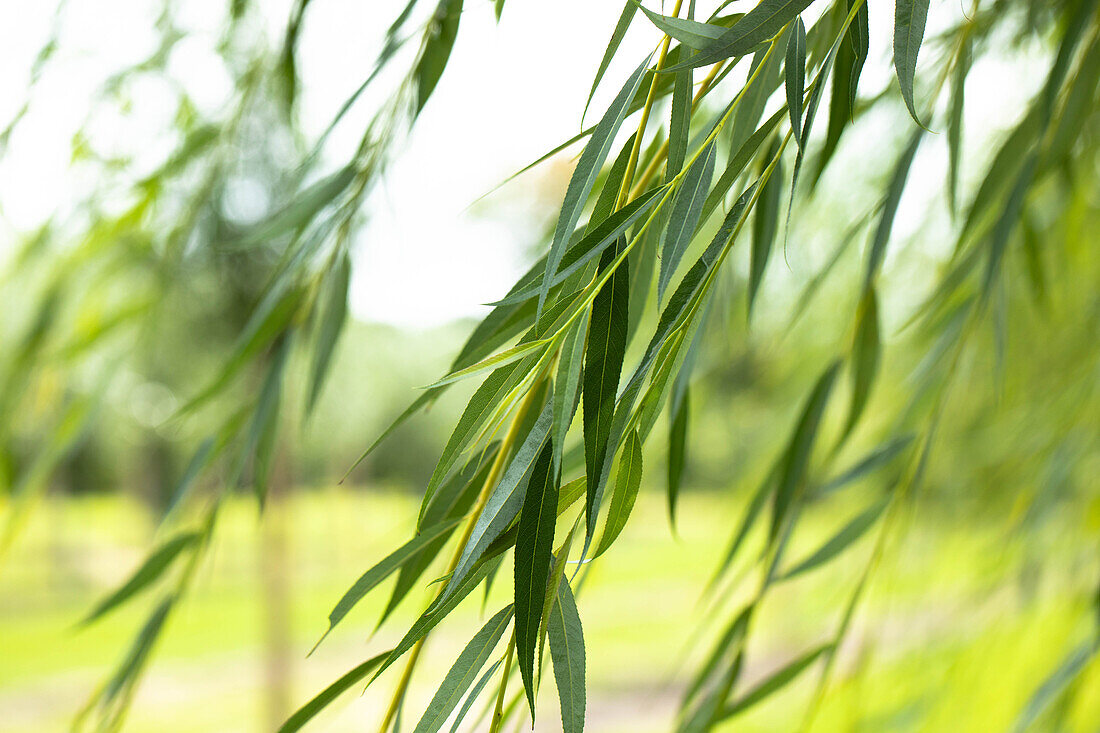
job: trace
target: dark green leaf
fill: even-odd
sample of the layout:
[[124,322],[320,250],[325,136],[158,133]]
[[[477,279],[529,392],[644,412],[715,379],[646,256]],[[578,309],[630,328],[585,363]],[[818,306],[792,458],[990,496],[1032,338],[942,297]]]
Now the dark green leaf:
[[835,362],[829,365],[818,380],[806,403],[779,468],[770,536],[773,540],[779,535],[780,527],[794,503],[803,483],[818,429],[840,364]]
[[636,430],[631,432],[624,447],[620,458],[615,487],[603,535],[594,556],[599,556],[610,547],[621,532],[630,516],[640,487],[643,461],[640,441]]
[[515,569],[516,649],[519,667],[533,718],[534,714],[534,660],[551,562],[559,487],[554,467],[554,447],[552,441],[547,441],[534,465],[519,520],[515,552]]
[[585,721],[585,652],[582,626],[575,600],[568,582],[563,578],[559,583],[556,602],[553,606],[548,624],[548,636],[555,678],[561,709],[563,733],[582,733]]
[[[779,214],[783,185],[782,161],[778,159],[769,178],[765,183],[758,200],[754,219],[748,290],[748,311],[750,318],[757,293],[762,282],[778,228]],[[775,140],[766,153],[765,162],[774,159],[780,152],[779,141]]]
[[201,536],[199,532],[187,532],[178,535],[161,544],[128,579],[125,583],[99,603],[81,623],[88,624],[98,619],[143,590],[159,578],[181,552],[193,546],[200,540]]
[[671,424],[669,438],[668,465],[668,502],[670,521],[675,525],[675,512],[682,479],[685,460],[688,426],[690,414],[690,389],[684,395],[674,411],[670,414]]
[[840,440],[844,440],[856,426],[867,404],[879,367],[882,347],[880,338],[877,299],[873,285],[863,297],[858,310],[855,334],[852,351],[852,396],[848,418]]
[[712,64],[727,58],[744,56],[758,45],[777,35],[783,27],[811,4],[813,0],[763,0],[720,36],[702,49],[698,54],[680,63],[662,70],[668,72]]
[[606,71],[630,25],[638,6],[634,0],[627,0],[610,39],[590,89],[582,115],[582,125],[593,97]]
[[821,546],[803,560],[788,570],[782,575],[782,579],[790,579],[815,568],[828,562],[848,548],[864,535],[876,522],[887,504],[887,501],[880,501],[865,510],[851,520]]
[[913,88],[918,54],[924,36],[929,4],[929,0],[896,0],[893,48],[894,54],[894,63],[902,95],[909,112],[918,125],[922,125],[915,109],[913,98]]
[[794,29],[788,38],[785,63],[785,86],[786,98],[793,135],[800,149],[803,145],[801,130],[801,125],[805,77],[806,55],[806,29],[799,16],[795,21]]
[[831,645],[824,645],[797,658],[775,672],[757,685],[741,698],[722,710],[719,720],[724,720],[741,713],[784,687],[791,682],[823,654],[832,648]]
[[951,94],[949,105],[947,124],[947,137],[949,157],[947,196],[950,209],[954,213],[957,208],[959,171],[962,152],[962,126],[965,101],[965,82],[970,69],[972,53],[970,38],[964,40],[952,71]]
[[457,733],[461,723],[478,697],[494,674],[503,662],[499,660],[489,668],[473,687],[459,711],[456,715],[451,728],[450,733]]
[[434,733],[441,729],[446,720],[469,688],[488,659],[510,623],[513,615],[513,606],[509,604],[491,618],[475,635],[463,650],[443,680],[414,730],[414,733]]
[[457,35],[463,4],[463,0],[440,0],[426,30],[423,48],[414,73],[417,84],[417,100],[415,114],[420,113],[434,90],[446,66]]
[[391,574],[413,558],[437,538],[456,527],[460,518],[455,518],[427,528],[368,570],[348,589],[329,614],[329,627],[314,647],[314,649],[364,596]]
[[491,543],[499,537],[519,514],[523,504],[533,470],[547,440],[552,420],[552,399],[542,409],[535,424],[517,450],[499,482],[494,488],[477,520],[445,589],[437,603],[444,601],[458,588]]
[[672,38],[691,48],[698,49],[705,48],[725,34],[728,29],[721,26],[675,17],[665,16],[651,11],[644,7],[639,5],[641,9],[656,27]]
[[658,279],[658,301],[663,300],[664,293],[698,226],[703,207],[710,185],[713,172],[716,149],[713,143],[702,152],[684,175],[672,206],[670,220],[664,241],[661,246],[661,264]]
[[539,295],[538,311],[541,312],[550,288],[552,278],[563,256],[569,237],[575,228],[593,186],[614,141],[614,137],[626,115],[627,107],[644,77],[650,57],[648,57],[637,67],[597,125],[579,160],[568,185],[562,208],[560,212],[550,250],[547,257],[545,272]]
[[350,259],[346,251],[326,278],[325,300],[317,333],[307,405],[307,413],[312,411],[326,376],[336,344],[346,317],[348,288],[350,277]]
[[553,423],[551,433],[551,439],[558,448],[554,454],[554,471],[559,473],[566,436],[578,404],[588,321],[582,316],[571,328],[563,340],[553,394]]
[[[615,402],[626,345],[626,333],[629,311],[629,281],[627,267],[618,267],[593,300],[587,344],[585,350],[585,365],[583,377],[583,430],[586,472],[589,490],[586,504],[588,537],[594,532],[597,510],[594,492],[602,472],[610,434]],[[606,250],[600,261],[600,272],[610,266],[625,243],[621,241],[614,248]]]
[[891,232],[893,223],[911,166],[924,131],[922,127],[915,132],[896,163],[888,188],[880,220],[875,232],[868,258],[863,287],[864,294],[870,290],[882,264]]
[[382,662],[386,659],[390,652],[386,651],[360,664],[345,674],[299,709],[279,728],[278,733],[292,733],[299,730],[322,710],[340,695],[362,680]]

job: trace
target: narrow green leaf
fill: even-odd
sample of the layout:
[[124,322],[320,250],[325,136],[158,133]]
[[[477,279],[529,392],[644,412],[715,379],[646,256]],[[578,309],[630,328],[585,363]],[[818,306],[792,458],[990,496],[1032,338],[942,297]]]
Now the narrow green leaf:
[[442,682],[415,728],[413,733],[434,733],[440,729],[470,687],[495,648],[511,621],[514,608],[511,603],[491,618],[475,635],[459,655]]
[[553,394],[553,423],[551,431],[551,441],[560,448],[554,452],[554,472],[559,473],[567,434],[578,405],[588,320],[582,316],[570,329],[563,340]]
[[603,535],[593,557],[601,556],[616,540],[629,518],[639,491],[643,467],[643,456],[637,430],[633,430],[629,435],[620,457],[615,486]]
[[898,207],[913,160],[924,132],[923,128],[917,128],[897,161],[888,187],[879,222],[875,232],[868,258],[863,287],[864,294],[870,290],[882,264]]
[[482,360],[470,366],[452,373],[429,385],[424,389],[434,389],[507,365],[546,347],[547,342],[543,340],[536,340],[521,343],[511,348]]
[[[548,624],[552,608],[556,600],[558,587],[565,574],[565,569],[575,536],[580,523],[579,515],[572,525],[565,539],[554,555],[552,562],[551,570],[544,594],[538,644],[538,663],[540,671],[540,684],[543,665],[545,644]],[[558,516],[562,513],[560,508],[562,498],[559,492],[559,505]]]
[[[748,304],[747,309],[750,319],[757,293],[762,282],[778,228],[779,216],[783,187],[783,178],[782,161],[778,160],[775,165],[770,177],[765,183],[757,203],[753,225],[748,292]],[[780,153],[779,141],[775,139],[765,155],[765,165]]]
[[727,707],[723,709],[718,719],[725,720],[743,712],[789,684],[822,655],[831,649],[833,645],[823,645],[795,659],[768,677],[739,699]]
[[[770,46],[764,46],[754,54],[749,72],[749,78],[756,76],[752,84],[742,88],[738,96],[730,128],[730,151],[738,150],[756,129],[760,122],[768,101],[783,82],[781,73],[784,55],[773,50],[769,53]],[[785,37],[781,36],[776,39],[777,49],[786,47],[790,36],[788,32]]]
[[100,698],[102,708],[107,708],[122,690],[135,682],[144,666],[176,600],[176,596],[167,596],[157,606],[151,614],[135,639],[126,656],[104,689]]
[[774,503],[770,536],[773,541],[779,534],[780,528],[795,501],[804,480],[818,429],[839,367],[839,362],[832,362],[819,378],[804,407],[798,423],[780,465]]
[[923,126],[916,111],[913,96],[913,88],[918,54],[924,36],[929,4],[929,0],[896,0],[893,48],[894,54],[894,64],[903,98],[911,115],[918,125]]
[[[652,209],[666,189],[662,187],[647,191],[608,217],[597,226],[585,231],[585,235],[572,246],[568,248],[550,282],[551,287],[558,285],[597,257],[602,255],[633,225]],[[492,305],[502,305],[520,302],[532,298],[540,292],[543,282],[544,273],[518,288]]]
[[706,48],[725,34],[728,29],[724,27],[682,18],[667,16],[652,12],[643,6],[638,5],[654,25],[667,35],[687,46],[696,49]]
[[777,462],[767,477],[757,489],[745,510],[736,532],[731,538],[730,545],[710,581],[710,585],[712,588],[730,566],[761,513],[768,499],[774,490],[779,464]]
[[665,183],[673,180],[682,169],[687,156],[692,108],[693,71],[689,68],[676,73],[673,82],[673,91],[671,108],[668,147],[665,170]]
[[[464,467],[445,482],[432,498],[425,511],[422,524],[429,527],[439,523],[464,517],[470,509],[488,477],[499,444],[495,443],[471,458]],[[402,564],[388,602],[377,624],[381,625],[412,589],[446,544],[455,530],[453,526],[441,534]]]
[[675,511],[681,485],[686,454],[687,434],[690,412],[690,390],[685,393],[676,410],[670,414],[671,425],[669,439],[668,462],[668,502],[670,521],[675,526]]
[[785,62],[785,89],[791,127],[793,135],[799,148],[804,147],[801,132],[801,125],[805,79],[806,53],[806,30],[801,18],[797,16],[792,33],[788,37]]
[[840,439],[841,442],[849,435],[858,422],[865,408],[878,372],[882,348],[880,337],[877,301],[873,285],[863,296],[858,311],[855,335],[852,351],[852,395],[848,418]]
[[876,522],[888,503],[884,500],[876,503],[853,518],[816,550],[783,574],[780,579],[790,579],[816,568],[828,562],[859,540]]
[[704,205],[701,220],[706,221],[723,200],[726,194],[743,171],[750,160],[755,156],[766,139],[774,130],[779,121],[786,115],[788,111],[784,108],[777,111],[754,132],[728,161],[726,168],[711,191]]
[[333,629],[362,598],[392,573],[418,554],[436,538],[453,529],[459,522],[461,518],[455,518],[427,528],[364,573],[344,594],[329,614],[329,627],[315,645],[314,650]]
[[350,670],[290,716],[284,724],[279,728],[278,733],[292,733],[299,730],[340,695],[358,683],[374,670],[378,665],[386,659],[391,652],[387,651],[371,658]]
[[1070,652],[1056,669],[1044,681],[1033,694],[1017,719],[1013,728],[1014,733],[1024,733],[1035,723],[1046,709],[1051,705],[1073,680],[1077,679],[1096,653],[1097,645],[1095,641],[1088,641],[1081,644]]
[[551,562],[559,486],[554,469],[554,449],[552,441],[547,441],[534,466],[519,520],[515,552],[515,568],[516,649],[518,663],[531,711],[534,720],[534,659]]
[[417,99],[415,114],[417,115],[422,111],[438,82],[446,66],[457,36],[463,5],[463,0],[440,0],[428,25],[421,54],[414,73],[416,81]]
[[909,446],[915,438],[912,434],[906,434],[889,440],[875,448],[861,460],[851,467],[827,482],[817,491],[817,495],[821,496],[841,488],[861,478],[871,472],[887,464]]
[[471,690],[459,711],[456,715],[449,733],[457,733],[461,724],[478,697],[502,663],[502,660],[497,660],[481,677]]
[[568,185],[547,259],[545,272],[539,295],[538,309],[540,313],[545,303],[553,275],[557,270],[570,236],[575,228],[593,186],[614,142],[614,138],[626,114],[627,108],[645,74],[651,56],[647,56],[631,75],[596,127],[582,153]]
[[119,588],[102,600],[83,620],[80,624],[85,625],[92,623],[128,600],[150,585],[160,577],[180,553],[193,546],[200,540],[201,536],[199,532],[186,532],[175,536],[160,545]]
[[561,710],[563,733],[582,733],[585,721],[585,653],[583,633],[580,617],[572,591],[567,581],[563,577],[558,585],[557,599],[552,609],[548,625],[548,637]]
[[258,399],[244,450],[241,457],[242,464],[248,454],[253,454],[253,489],[261,505],[265,502],[281,402],[283,376],[288,358],[292,339],[287,333],[281,337],[277,345]]
[[997,221],[990,239],[990,251],[985,276],[983,282],[982,299],[987,302],[999,272],[1001,263],[1010,237],[1021,217],[1025,198],[1033,180],[1037,163],[1037,155],[1033,153],[1027,159],[1014,184],[1004,208]]
[[[589,490],[586,506],[588,530],[586,536],[590,537],[595,528],[597,510],[594,491],[601,473],[610,434],[615,402],[626,346],[626,331],[629,312],[629,279],[626,267],[618,267],[593,300],[588,337],[586,345],[582,392],[583,396],[583,434],[585,449],[585,461]],[[625,243],[621,240],[614,248],[606,250],[599,263],[601,272],[612,263]]]
[[671,72],[678,71],[682,68],[694,68],[715,63],[727,58],[744,56],[759,44],[769,40],[780,32],[784,26],[809,6],[813,0],[762,0],[755,7],[721,35],[702,49],[699,53],[682,62],[665,68],[661,72]]
[[665,292],[698,226],[711,181],[715,162],[716,146],[712,143],[702,152],[684,175],[672,205],[669,223],[664,240],[661,245],[661,262],[658,279],[658,302],[662,301]]
[[592,83],[585,105],[581,121],[582,126],[593,97],[602,79],[631,23],[638,6],[634,0],[627,0],[615,27]]
[[499,537],[519,514],[523,504],[533,470],[547,440],[552,420],[552,399],[542,409],[536,422],[516,452],[500,480],[489,497],[464,547],[451,578],[437,603],[444,601],[457,589],[491,543]]
[[947,194],[949,207],[953,214],[957,209],[959,172],[962,153],[962,127],[965,102],[965,82],[970,69],[972,57],[972,44],[968,35],[964,40],[952,71],[951,94],[949,104],[947,124],[947,137],[949,157]]
[[487,575],[499,565],[500,557],[493,557],[475,565],[462,581],[445,599],[441,598],[422,614],[388,655],[368,682],[367,687],[399,659],[421,639],[425,637],[441,620],[449,615],[459,603],[484,581]]
[[326,278],[325,299],[317,331],[317,339],[314,349],[311,378],[306,410],[311,412],[321,391],[334,351],[346,317],[347,307],[348,288],[350,277],[350,258],[346,251]]

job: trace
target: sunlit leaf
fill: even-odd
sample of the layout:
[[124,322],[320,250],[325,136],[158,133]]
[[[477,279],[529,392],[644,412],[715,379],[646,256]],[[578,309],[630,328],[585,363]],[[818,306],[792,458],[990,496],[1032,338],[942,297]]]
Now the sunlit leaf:
[[896,0],[893,44],[894,64],[902,95],[906,105],[913,119],[920,125],[921,124],[913,99],[913,88],[918,55],[924,36],[929,4],[929,0]]

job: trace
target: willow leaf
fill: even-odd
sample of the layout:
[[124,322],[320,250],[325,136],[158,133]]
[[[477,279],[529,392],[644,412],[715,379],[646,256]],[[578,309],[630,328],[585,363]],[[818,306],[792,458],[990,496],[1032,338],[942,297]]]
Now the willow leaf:
[[[550,282],[551,287],[558,285],[597,257],[605,253],[627,230],[644,216],[659,200],[658,196],[666,191],[662,187],[649,190],[639,196],[594,227],[572,246],[568,248]],[[540,274],[536,279],[518,288],[492,305],[501,305],[517,303],[532,298],[540,292],[543,282],[544,274]]]
[[631,75],[594,130],[582,153],[568,185],[547,259],[545,273],[539,294],[538,311],[542,310],[548,294],[552,277],[557,270],[570,236],[575,228],[593,186],[614,142],[614,138],[626,114],[627,107],[644,77],[650,57],[648,56]]
[[487,358],[466,368],[453,372],[428,386],[424,389],[435,389],[509,364],[530,355],[546,346],[547,342],[543,340],[535,340],[521,343],[511,348]]
[[350,259],[346,251],[339,259],[336,265],[326,278],[327,284],[325,303],[317,333],[317,341],[314,350],[309,392],[307,403],[307,414],[312,411],[323,385],[337,341],[346,318],[348,289],[350,277]]
[[788,38],[785,62],[785,91],[792,132],[798,147],[802,148],[801,122],[805,81],[806,51],[806,30],[801,17],[797,17],[792,31]]
[[499,565],[500,557],[493,557],[477,564],[445,599],[441,598],[419,617],[381,664],[368,682],[367,687],[424,637],[463,600],[485,579],[487,575]]
[[487,670],[473,687],[460,709],[456,715],[449,733],[457,733],[461,724],[478,697],[502,663],[499,659]]
[[770,536],[773,540],[778,536],[781,525],[795,501],[804,480],[815,440],[839,366],[839,361],[828,366],[819,378],[804,407],[798,423],[780,465],[774,503]]
[[850,468],[841,473],[821,486],[817,493],[823,495],[839,489],[856,481],[871,472],[887,464],[909,446],[915,438],[912,434],[906,434],[889,440],[876,447],[862,459]]
[[1061,663],[1043,682],[1032,695],[1016,720],[1013,729],[1013,733],[1023,733],[1031,728],[1047,708],[1051,705],[1073,680],[1077,679],[1090,661],[1096,655],[1098,644],[1094,641],[1088,641],[1079,645],[1068,654]]
[[187,532],[178,535],[161,544],[122,585],[98,604],[81,623],[85,625],[95,621],[125,602],[157,580],[168,568],[180,553],[198,543],[202,536],[197,532]]
[[340,695],[361,681],[386,659],[391,652],[387,651],[369,659],[346,673],[289,717],[278,730],[278,733],[292,733],[299,730]]
[[554,469],[554,449],[551,441],[547,441],[534,466],[519,520],[515,552],[515,569],[516,649],[518,662],[528,701],[534,719],[534,659],[551,562],[558,496],[558,484]]
[[636,12],[638,5],[634,0],[627,0],[614,29],[591,86],[582,115],[582,126],[593,97],[624,37]]
[[333,629],[362,598],[391,574],[419,553],[435,539],[454,528],[459,522],[461,518],[455,518],[427,528],[364,573],[344,594],[329,614],[329,627],[314,647],[314,650]]
[[867,404],[879,367],[882,348],[880,336],[877,300],[873,286],[863,296],[858,312],[855,335],[852,351],[852,395],[848,418],[842,434],[841,440],[847,437],[857,424]]
[[661,246],[661,264],[658,279],[658,301],[663,300],[664,293],[698,226],[714,169],[716,146],[712,143],[702,152],[684,175],[671,209],[670,220],[664,241]]
[[843,526],[836,534],[831,537],[816,550],[782,575],[782,579],[790,579],[816,568],[828,562],[859,540],[876,522],[887,505],[887,501],[880,501],[863,511]]
[[[594,532],[597,510],[594,491],[601,474],[610,435],[616,397],[626,346],[626,332],[629,313],[629,279],[626,267],[618,267],[593,300],[587,344],[585,350],[585,365],[583,379],[583,435],[585,447],[585,463],[589,489],[586,503],[588,538]],[[601,258],[600,271],[611,265],[621,249],[618,245],[613,249],[608,249]]]
[[894,38],[893,42],[894,64],[902,95],[909,112],[918,125],[922,125],[914,105],[913,90],[918,53],[924,36],[929,4],[929,0],[896,0],[895,9]]
[[728,29],[721,26],[676,17],[666,16],[652,12],[643,6],[639,5],[641,9],[655,26],[667,35],[689,47],[697,49],[705,48],[722,36]]
[[558,585],[557,598],[548,621],[548,636],[554,673],[561,709],[563,733],[580,733],[584,730],[586,704],[585,695],[585,651],[582,625],[574,597],[568,582],[563,577]]
[[[783,186],[782,160],[777,160],[771,175],[762,188],[757,204],[753,225],[748,292],[748,312],[750,319],[757,293],[762,282],[777,233]],[[775,140],[768,150],[764,160],[770,161],[780,154],[779,141]]]
[[696,55],[678,64],[667,67],[663,72],[673,72],[685,68],[693,68],[711,64],[728,58],[746,55],[758,45],[777,35],[784,26],[809,6],[813,0],[763,0],[721,35],[705,47]]
[[[467,514],[488,477],[499,444],[494,444],[487,450],[479,453],[468,461],[466,465],[445,482],[436,493],[428,505],[424,515],[423,524],[430,527],[438,523],[461,518]],[[412,589],[446,544],[454,530],[454,526],[440,534],[401,566],[388,602],[377,624],[380,627]]]
[[633,430],[629,435],[621,453],[614,490],[603,535],[593,557],[599,557],[614,543],[629,519],[639,491],[643,467],[642,447],[637,430]]
[[419,114],[423,109],[443,73],[449,59],[457,34],[463,6],[463,0],[440,0],[429,23],[422,51],[415,70],[417,97],[415,114]]
[[684,395],[675,409],[670,415],[671,423],[669,440],[668,461],[668,502],[670,521],[675,525],[675,512],[683,475],[686,451],[688,426],[690,414],[690,389]]
[[831,649],[831,645],[823,645],[797,658],[772,674],[753,688],[741,698],[722,710],[718,720],[724,720],[743,712],[789,684],[822,655]]
[[951,91],[947,120],[947,137],[949,157],[947,194],[949,206],[952,213],[957,210],[959,172],[962,153],[962,128],[965,103],[965,82],[969,73],[972,57],[972,43],[967,36],[961,47],[952,72]]
[[500,536],[520,513],[533,469],[547,440],[552,420],[551,400],[546,403],[531,430],[518,448],[498,484],[494,488],[477,520],[445,589],[437,603],[444,601],[458,588],[492,542]]
[[882,264],[898,207],[912,163],[924,131],[921,127],[913,135],[897,161],[889,183],[879,222],[875,232],[868,258],[862,292],[867,293],[871,288]]
[[455,662],[446,675],[415,728],[413,733],[434,733],[440,729],[472,684],[504,633],[512,619],[514,608],[510,603],[491,618],[475,635],[459,655]]
[[552,397],[553,403],[553,423],[551,431],[551,441],[560,448],[554,454],[554,471],[559,472],[566,437],[578,404],[585,346],[587,331],[588,319],[581,317],[570,329],[563,340],[558,366],[556,384]]

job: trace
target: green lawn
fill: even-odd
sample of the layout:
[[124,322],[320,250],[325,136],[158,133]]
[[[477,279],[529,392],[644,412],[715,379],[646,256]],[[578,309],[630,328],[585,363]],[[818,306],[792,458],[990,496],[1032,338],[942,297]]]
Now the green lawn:
[[[972,521],[927,509],[909,515],[904,537],[891,545],[841,656],[834,685],[818,720],[817,730],[1005,730],[1061,659],[1089,633],[1089,594],[1100,566],[1094,553],[1080,554],[1086,533],[1096,536],[1095,517],[1062,516],[1021,545],[1005,523]],[[588,731],[668,731],[685,679],[707,650],[692,640],[703,622],[708,644],[757,580],[750,572],[720,600],[701,594],[742,512],[740,504],[712,495],[686,495],[673,537],[660,494],[645,491],[620,542],[592,566],[579,600],[586,638],[589,682]],[[46,502],[0,572],[0,731],[62,731],[95,685],[116,663],[153,600],[150,594],[87,629],[76,626],[93,602],[135,567],[156,530],[138,507],[115,497]],[[261,564],[262,541],[254,503],[243,499],[230,504],[194,593],[172,618],[128,720],[128,731],[263,731],[271,714],[264,689],[269,616]],[[325,627],[327,613],[349,583],[408,534],[417,506],[404,494],[328,489],[299,494],[290,501],[285,580],[290,594],[290,675],[294,708],[344,671],[396,640],[428,596],[415,593],[385,626],[371,634],[387,596],[381,591],[367,598],[310,658],[306,654]],[[747,657],[746,680],[750,684],[826,637],[868,556],[866,537],[835,564],[774,588],[760,610]],[[433,634],[410,694],[407,715],[413,718],[479,622],[482,600],[479,593]],[[798,727],[816,679],[816,668],[768,701],[730,722],[730,730],[784,730]],[[395,668],[362,696],[350,692],[316,721],[315,730],[372,730],[398,673]],[[1065,730],[1095,731],[1100,720],[1100,665],[1094,659],[1064,716]],[[790,557],[799,558],[858,509],[844,498],[810,512]],[[554,685],[541,688],[537,731],[559,730]],[[511,569],[503,568],[486,603],[489,614],[508,601]]]

